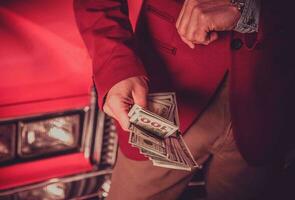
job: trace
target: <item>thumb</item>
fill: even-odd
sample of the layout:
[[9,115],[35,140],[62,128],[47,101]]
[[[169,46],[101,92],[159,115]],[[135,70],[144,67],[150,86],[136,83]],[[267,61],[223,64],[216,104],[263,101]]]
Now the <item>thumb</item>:
[[116,119],[119,123],[121,126],[123,130],[128,131],[129,125],[130,124],[129,121],[128,113],[129,107],[130,104],[125,101],[122,98],[115,96],[113,98],[109,99],[109,101],[104,107],[105,112]]
[[140,88],[136,88],[133,92],[132,94],[134,102],[134,103],[144,108],[147,108],[147,89],[143,87],[138,87]]
[[207,39],[205,43],[207,45],[218,39],[218,33],[216,32],[211,32],[207,35]]
[[195,48],[195,44],[192,42],[186,39],[185,37],[181,36],[180,36],[183,42],[188,45],[191,49],[194,49]]
[[116,117],[123,130],[128,131],[129,126],[130,124],[128,114],[128,108],[125,107],[125,108],[118,109],[117,115]]

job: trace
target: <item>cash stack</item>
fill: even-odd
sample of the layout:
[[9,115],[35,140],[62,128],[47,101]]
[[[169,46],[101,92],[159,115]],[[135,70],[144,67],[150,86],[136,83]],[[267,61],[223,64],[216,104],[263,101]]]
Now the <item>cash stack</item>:
[[179,121],[176,97],[175,93],[152,93],[148,95],[148,109],[144,109],[138,105],[134,104],[128,114],[130,122],[130,128],[129,143],[134,147],[139,148],[140,152],[151,160],[155,166],[190,171],[194,168],[201,168],[194,159],[183,138],[179,130]]

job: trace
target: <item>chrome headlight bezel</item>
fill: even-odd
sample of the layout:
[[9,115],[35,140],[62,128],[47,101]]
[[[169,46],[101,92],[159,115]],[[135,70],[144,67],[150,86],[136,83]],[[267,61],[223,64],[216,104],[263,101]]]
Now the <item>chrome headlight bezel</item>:
[[[81,150],[81,144],[83,132],[83,122],[85,117],[85,113],[84,110],[77,110],[73,111],[69,111],[61,113],[45,115],[40,117],[34,117],[18,121],[18,127],[17,136],[18,134],[17,143],[17,153],[20,158],[25,160],[27,159],[45,157],[49,157],[55,155],[59,155],[72,152],[76,152]],[[79,116],[79,129],[77,135],[75,146],[56,150],[57,149],[53,149],[46,151],[42,151],[38,153],[26,154],[25,155],[22,151],[22,132],[25,125],[32,123],[41,123],[46,121],[53,120],[59,118],[63,118],[68,117],[75,116]]]
[[[89,137],[90,131],[89,133],[84,130],[89,123],[89,115],[93,112],[88,105],[84,107],[73,110],[67,110],[62,112],[50,113],[45,113],[41,115],[37,115],[25,116],[17,118],[11,119],[0,119],[0,125],[14,125],[15,127],[13,135],[11,136],[13,139],[13,156],[8,159],[0,160],[0,166],[5,166],[18,163],[36,160],[55,156],[64,155],[70,153],[81,152],[85,151],[85,144],[87,140],[86,137]],[[73,115],[78,115],[80,119],[79,120],[79,128],[77,140],[77,144],[75,147],[62,150],[43,153],[25,156],[21,156],[20,148],[21,144],[21,128],[22,124],[35,121],[39,121],[52,119],[62,117],[72,116]],[[92,139],[90,137],[88,140]]]
[[[25,197],[31,197],[36,194],[35,198],[38,199],[39,193],[43,197],[49,193],[49,197],[54,197],[51,199],[81,199],[96,198],[103,199],[107,196],[110,186],[110,181],[112,170],[107,168],[106,170],[97,170],[85,173],[71,175],[69,176],[54,178],[44,181],[37,183],[27,185],[0,191],[0,199],[28,199]],[[53,186],[53,192],[54,194],[60,194],[60,198],[56,198],[57,196],[51,193],[52,190],[48,192],[48,185],[49,187]],[[57,186],[57,193],[54,190]],[[65,198],[61,198],[62,195]]]
[[[6,157],[2,158],[0,158],[0,163],[3,163],[11,161],[15,156],[16,150],[15,152],[16,146],[16,133],[17,127],[15,123],[9,122],[11,123],[0,123],[0,142],[1,143],[1,138],[2,136],[4,139],[5,135],[3,134],[9,134],[7,138],[6,142],[3,142],[3,148],[6,146],[4,146],[6,143],[9,153]],[[11,128],[11,132],[3,133],[1,130],[2,128],[3,130],[6,126],[8,129]],[[0,149],[1,147],[1,145],[0,143]]]

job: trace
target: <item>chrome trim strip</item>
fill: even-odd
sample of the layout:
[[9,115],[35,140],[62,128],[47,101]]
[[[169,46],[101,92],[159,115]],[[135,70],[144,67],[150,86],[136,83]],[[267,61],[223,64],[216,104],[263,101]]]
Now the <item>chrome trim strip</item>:
[[83,151],[85,159],[89,159],[91,154],[92,139],[93,135],[94,120],[95,116],[96,100],[96,94],[94,88],[92,88],[91,93],[90,103],[89,107],[88,107],[84,109],[85,113],[85,116],[83,126],[83,134],[81,144],[81,150]]
[[94,145],[94,149],[92,158],[95,163],[98,164],[100,163],[101,157],[102,148],[103,140],[104,129],[105,119],[105,114],[102,112],[98,112],[97,124],[95,138]]
[[77,199],[77,197],[69,199],[70,200],[87,200],[88,199],[97,197],[99,195],[97,193],[93,193],[95,194],[86,195],[82,197],[78,197]]
[[110,166],[114,166],[117,158],[118,142],[118,137],[115,124],[114,125],[113,119],[109,118],[111,119],[109,119],[111,124],[109,127],[109,133],[110,137],[114,137],[112,138],[113,140],[113,146],[114,144],[112,151],[112,155],[111,160],[108,161],[108,163]]
[[84,179],[89,178],[96,176],[99,176],[108,175],[112,173],[112,169],[107,169],[105,170],[95,171],[82,174],[74,175],[66,177],[60,178],[55,178],[45,181],[34,184],[23,186],[18,187],[6,190],[0,191],[0,197],[3,196],[9,195],[28,190],[37,189],[35,188],[43,187],[47,185],[60,182],[65,183],[76,181]]
[[89,134],[89,126],[91,126],[91,117],[92,111],[90,107],[88,106],[83,109],[84,113],[84,117],[82,133],[81,144],[80,150],[84,153],[84,157],[89,158],[86,156],[90,153],[88,151],[86,154],[85,156],[85,151],[87,151],[88,147],[88,142],[90,136],[91,138],[91,134]]
[[72,109],[68,109],[63,111],[49,112],[45,112],[41,114],[37,114],[27,115],[20,116],[7,118],[0,118],[0,123],[3,123],[8,122],[6,123],[16,122],[33,118],[41,118],[45,116],[56,115],[61,115],[65,113],[72,112],[76,112],[83,111],[87,106],[83,107],[77,107]]

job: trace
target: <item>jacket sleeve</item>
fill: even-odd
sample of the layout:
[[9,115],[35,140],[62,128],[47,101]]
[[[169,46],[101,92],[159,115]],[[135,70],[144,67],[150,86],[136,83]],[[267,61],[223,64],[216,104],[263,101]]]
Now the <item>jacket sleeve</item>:
[[136,54],[134,36],[128,16],[128,11],[127,3],[122,0],[74,0],[74,7],[77,23],[82,36],[85,42],[93,62],[93,72],[94,80],[98,95],[99,107],[102,108],[104,97],[111,88],[114,85],[120,81],[133,76],[146,76],[146,73],[142,63]]

